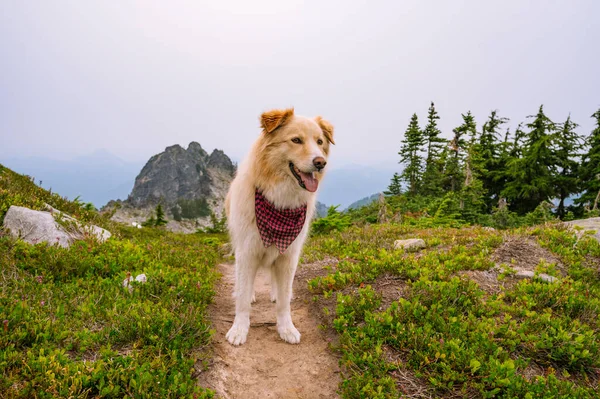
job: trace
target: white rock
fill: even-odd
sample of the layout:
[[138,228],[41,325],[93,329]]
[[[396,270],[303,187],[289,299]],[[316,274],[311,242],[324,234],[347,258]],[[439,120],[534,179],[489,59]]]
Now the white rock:
[[[87,235],[95,236],[99,241],[103,242],[110,238],[111,233],[97,226],[83,226],[72,217],[57,210],[48,205],[46,206],[47,211],[36,211],[28,208],[16,206],[11,206],[5,216],[3,224],[4,228],[9,231],[13,237],[19,237],[23,240],[29,243],[34,244],[45,242],[52,244],[56,243],[62,247],[69,247],[72,242]],[[55,220],[54,215],[57,214],[62,218],[73,225],[73,229],[68,231]]]
[[104,242],[111,237],[111,233],[104,229],[94,225],[81,225],[76,219],[69,215],[56,209],[48,204],[44,204],[44,208],[50,213],[54,216],[55,215],[68,221],[74,223],[79,231],[71,234],[75,238],[73,239],[83,238],[84,235],[92,235],[96,237],[100,242]]
[[547,274],[539,274],[536,278],[548,283],[552,283],[559,280],[555,277]]
[[[592,235],[596,240],[600,241],[600,217],[591,218],[571,221],[565,223],[566,225],[578,227],[583,232],[592,231],[593,235]],[[578,234],[578,239],[584,235],[583,234]]]
[[130,293],[133,292],[133,288],[130,283],[132,280],[142,283],[146,283],[147,279],[146,275],[144,274],[139,274],[134,279],[130,276],[123,280],[123,281],[122,285],[129,290]]
[[519,270],[515,275],[516,278],[521,279],[536,279],[540,280],[544,282],[551,283],[559,280],[557,278],[544,273],[536,275],[533,271],[523,270]]
[[123,284],[124,287],[128,289],[131,294],[133,292],[133,288],[130,283],[131,277],[124,279]]
[[422,239],[407,239],[403,240],[396,240],[394,243],[394,248],[396,249],[415,250],[421,249],[426,247],[425,241]]
[[519,279],[533,279],[535,275],[536,274],[532,271],[524,270],[520,270],[515,273],[515,277]]

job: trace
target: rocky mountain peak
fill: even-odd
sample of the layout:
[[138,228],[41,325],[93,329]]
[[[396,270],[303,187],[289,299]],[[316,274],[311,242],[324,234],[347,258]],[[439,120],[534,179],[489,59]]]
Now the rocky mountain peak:
[[203,158],[208,156],[207,152],[204,150],[198,142],[193,141],[188,145],[187,152],[192,154],[196,154],[200,157],[204,157]]
[[[180,216],[182,208],[184,214],[195,216],[203,216],[210,211],[208,203],[219,207],[223,200],[225,193],[221,193],[221,187],[228,186],[232,178],[235,169],[229,157],[222,150],[215,150],[209,155],[198,142],[191,142],[186,149],[178,144],[166,147],[165,151],[151,157],[136,178],[134,187],[127,201],[129,205],[138,208],[153,206],[161,201],[174,217]],[[194,208],[200,207],[203,211],[191,212],[185,212],[189,204]]]
[[180,153],[184,151],[186,151],[178,144],[177,144],[170,146],[166,147],[164,152],[167,153]]
[[230,158],[221,150],[215,149],[210,155],[208,161],[208,167],[212,167],[232,172],[232,173],[236,170]]

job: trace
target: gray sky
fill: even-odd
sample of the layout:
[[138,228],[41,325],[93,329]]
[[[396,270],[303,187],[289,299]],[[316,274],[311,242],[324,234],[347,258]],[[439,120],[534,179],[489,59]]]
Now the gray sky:
[[216,147],[237,159],[243,156],[258,133],[258,115],[269,108],[295,106],[297,113],[309,116],[321,114],[337,128],[333,164],[375,164],[396,162],[399,143],[413,111],[424,117],[430,101],[434,100],[441,117],[440,125],[447,136],[460,122],[460,114],[472,110],[479,126],[493,108],[510,119],[513,126],[535,112],[542,102],[552,119],[562,122],[570,112],[586,134],[593,128],[590,116],[600,105],[599,1],[344,1],[223,0],[205,1],[5,1],[0,6],[0,157],[43,155],[59,158],[84,155],[102,147],[125,159],[144,160],[175,142],[185,146],[194,139],[209,151]]

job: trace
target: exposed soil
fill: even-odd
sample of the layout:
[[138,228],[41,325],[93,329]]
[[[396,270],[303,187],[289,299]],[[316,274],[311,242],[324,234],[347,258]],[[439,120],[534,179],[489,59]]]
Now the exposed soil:
[[498,265],[505,263],[516,269],[534,271],[535,267],[543,260],[547,263],[556,263],[558,268],[562,270],[563,266],[559,258],[554,255],[548,250],[539,246],[535,239],[531,237],[510,237],[493,253],[492,260]]
[[489,294],[496,294],[503,290],[513,286],[519,281],[515,278],[509,276],[501,281],[497,279],[502,270],[501,264],[505,264],[518,271],[534,271],[542,260],[549,264],[555,263],[560,274],[564,274],[564,267],[559,258],[546,249],[541,247],[533,237],[508,237],[501,246],[496,249],[490,258],[496,263],[496,267],[486,271],[476,270],[471,270],[461,271],[456,274],[467,277],[476,282],[482,290]]
[[371,283],[372,288],[381,295],[381,301],[380,310],[384,310],[392,303],[404,296],[407,285],[406,280],[394,275],[383,274],[385,275],[380,276]]
[[[318,312],[313,311],[311,304],[311,295],[307,289],[305,281],[317,275],[318,265],[299,266],[294,285],[294,297],[291,304],[293,321],[301,334],[301,342],[297,345],[288,344],[281,340],[276,330],[275,305],[269,300],[270,285],[269,277],[259,270],[255,284],[257,302],[252,305],[251,326],[246,343],[236,348],[226,341],[225,336],[234,319],[234,300],[231,296],[234,282],[234,265],[219,265],[223,277],[218,287],[214,304],[209,308],[215,331],[213,348],[214,352],[212,364],[199,377],[199,383],[216,391],[217,397],[226,399],[231,398],[304,398],[308,399],[333,398],[339,397],[336,392],[340,381],[338,360],[329,348],[328,341],[319,328]],[[328,273],[321,264],[321,274]]]

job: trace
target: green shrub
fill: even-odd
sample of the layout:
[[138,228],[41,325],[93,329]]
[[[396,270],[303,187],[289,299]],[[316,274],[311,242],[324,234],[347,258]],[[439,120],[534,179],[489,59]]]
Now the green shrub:
[[349,227],[351,224],[350,216],[346,214],[338,212],[337,209],[340,206],[331,206],[328,210],[327,216],[314,220],[311,226],[311,230],[313,234],[325,234],[329,233],[333,231],[342,231]]

